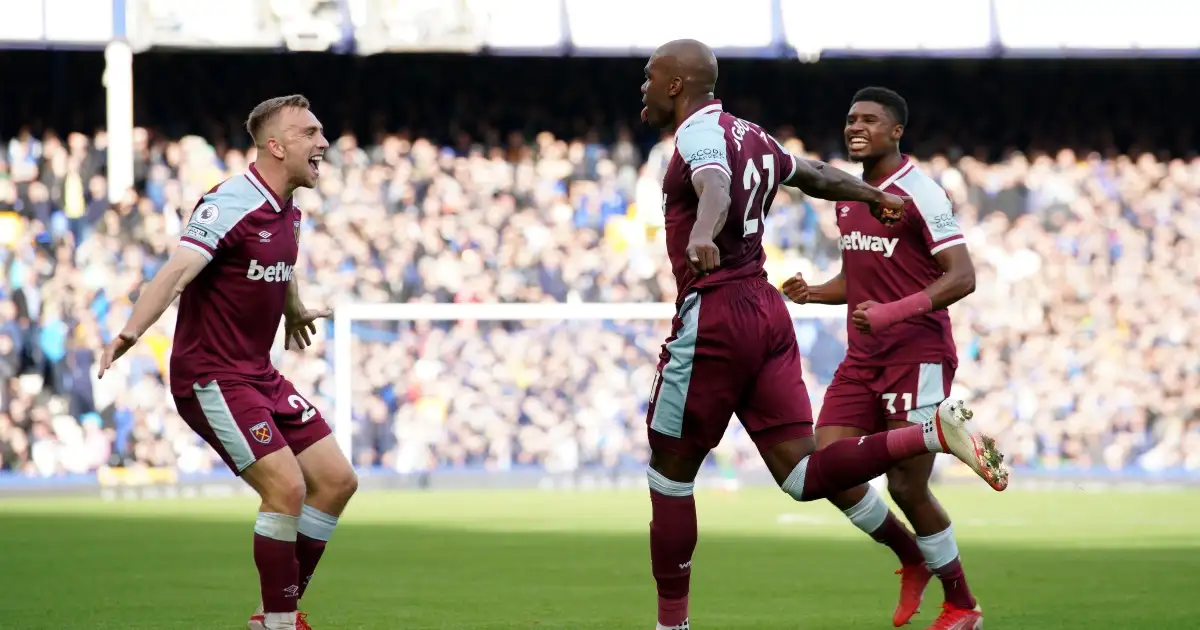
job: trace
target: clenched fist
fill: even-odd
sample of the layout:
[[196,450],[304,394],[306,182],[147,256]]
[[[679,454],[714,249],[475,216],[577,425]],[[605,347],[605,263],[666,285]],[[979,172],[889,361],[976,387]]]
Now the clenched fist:
[[781,288],[786,297],[793,302],[799,304],[807,304],[810,298],[809,286],[801,273],[797,273],[793,276],[784,281]]
[[854,326],[861,332],[865,334],[871,334],[873,330],[871,310],[881,305],[876,302],[868,300],[857,305],[855,310],[851,316],[851,320]]
[[901,220],[904,215],[904,209],[913,199],[908,196],[900,196],[884,192],[877,203],[868,204],[871,215],[885,225],[891,225]]
[[711,238],[707,238],[693,234],[686,250],[688,267],[699,276],[706,275],[720,267],[720,255],[717,247]]

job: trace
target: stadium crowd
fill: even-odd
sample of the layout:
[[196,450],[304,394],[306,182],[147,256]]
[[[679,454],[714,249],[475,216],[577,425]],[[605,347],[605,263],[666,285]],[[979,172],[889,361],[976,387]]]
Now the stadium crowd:
[[[952,309],[961,361],[956,387],[973,402],[977,418],[996,432],[1018,465],[1200,471],[1200,254],[1200,160],[1163,162],[1150,155],[1101,157],[1062,151],[1055,155],[1012,155],[993,163],[936,156],[923,164],[953,197],[978,269],[977,292]],[[0,435],[0,470],[34,477],[84,473],[106,466],[165,466],[187,473],[221,468],[215,456],[176,416],[164,382],[173,309],[102,382],[95,379],[97,351],[123,325],[141,284],[165,261],[198,196],[225,177],[243,171],[253,156],[192,136],[172,140],[140,128],[135,132],[136,186],[113,205],[106,200],[104,136],[17,134],[0,154]],[[333,139],[318,189],[296,193],[305,217],[297,272],[306,303],[335,306],[342,302],[672,301],[674,290],[662,243],[659,180],[673,149],[669,137],[645,153],[624,133],[613,145],[560,139],[546,133],[457,150],[395,135],[366,147],[349,134]],[[406,471],[442,466],[510,467],[535,463],[554,470],[644,462],[644,405],[666,324],[383,323],[358,322],[355,337],[353,371],[356,463]],[[786,190],[778,196],[766,227],[773,281],[801,270],[812,283],[833,275],[840,263],[831,205]],[[276,352],[276,363],[332,420],[334,369],[328,324],[320,342],[303,354]],[[816,405],[845,347],[841,322],[797,320],[811,393]],[[734,429],[728,447],[735,461],[752,460],[753,445]]]

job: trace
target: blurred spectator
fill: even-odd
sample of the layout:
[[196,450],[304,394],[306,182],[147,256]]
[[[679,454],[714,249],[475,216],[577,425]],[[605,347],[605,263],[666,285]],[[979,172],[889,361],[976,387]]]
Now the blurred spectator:
[[[952,310],[962,363],[956,384],[1020,465],[1200,471],[1200,295],[1194,290],[1200,275],[1200,160],[1163,162],[1149,155],[1104,158],[1062,151],[1055,155],[1014,153],[998,163],[935,156],[923,165],[953,197],[978,268],[978,291]],[[455,149],[394,134],[368,145],[345,133],[331,147],[318,189],[296,193],[305,217],[298,274],[310,305],[348,302],[512,302],[673,301],[674,289],[663,245],[659,180],[672,150],[669,137],[644,153],[623,130],[609,147],[589,136],[567,142],[546,132],[481,145],[464,136]],[[245,169],[254,154],[221,149],[194,135],[165,141],[142,129],[135,132],[136,188],[110,207],[102,162],[104,137],[35,138],[26,129],[7,143],[8,171],[0,179],[0,470],[43,476],[89,472],[103,465],[172,466],[187,474],[221,467],[214,455],[176,416],[163,381],[174,319],[174,306],[102,382],[94,379],[95,351],[124,323],[141,284],[166,260],[196,198],[222,179]],[[644,406],[666,324],[469,322],[356,323],[352,372],[355,463],[409,472],[440,466],[483,466],[494,470],[534,464],[554,470],[644,462]],[[831,205],[788,190],[779,195],[768,221],[769,270],[777,281],[799,269],[817,283],[840,265]],[[276,364],[331,418],[333,414],[332,344],[324,337],[304,354],[276,352]],[[841,324],[798,320],[797,330],[815,403],[845,350]],[[738,462],[753,457],[753,446],[735,429],[727,447]]]

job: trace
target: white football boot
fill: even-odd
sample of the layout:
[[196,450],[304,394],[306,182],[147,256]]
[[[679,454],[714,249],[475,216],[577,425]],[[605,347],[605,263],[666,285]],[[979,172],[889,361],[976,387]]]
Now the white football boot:
[[1009,484],[1009,469],[1004,463],[1004,455],[998,450],[994,439],[988,435],[969,429],[967,423],[973,416],[973,412],[965,407],[962,401],[948,399],[939,404],[933,423],[926,423],[926,431],[934,430],[944,452],[951,453],[963,462],[990,485],[995,491],[1003,491]]

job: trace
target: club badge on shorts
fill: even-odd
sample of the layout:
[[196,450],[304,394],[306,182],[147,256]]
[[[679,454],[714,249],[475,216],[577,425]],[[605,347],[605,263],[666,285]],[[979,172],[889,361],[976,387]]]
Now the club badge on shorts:
[[266,422],[261,422],[249,428],[251,436],[257,441],[263,444],[269,444],[273,436],[271,426]]

